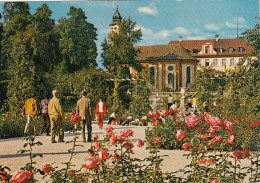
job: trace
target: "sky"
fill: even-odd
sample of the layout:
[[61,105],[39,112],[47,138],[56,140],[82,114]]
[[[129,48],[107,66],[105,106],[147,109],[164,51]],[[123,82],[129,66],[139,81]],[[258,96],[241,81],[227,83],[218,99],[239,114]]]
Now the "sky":
[[[131,19],[137,23],[137,28],[141,28],[142,34],[142,40],[135,45],[150,45],[167,44],[172,40],[178,40],[179,35],[184,40],[214,39],[216,34],[219,34],[219,38],[237,38],[237,22],[238,24],[238,31],[240,37],[242,32],[253,27],[260,20],[254,17],[260,16],[259,6],[260,0],[138,0],[130,1],[126,0],[122,1],[95,1],[71,1],[53,2],[45,1],[29,2],[31,12],[33,15],[38,7],[45,3],[49,6],[53,13],[51,17],[57,20],[67,16],[70,6],[83,9],[87,17],[87,21],[92,22],[97,29],[98,39],[96,42],[98,50],[97,64],[102,68],[100,53],[102,52],[101,48],[101,44],[105,37],[107,37],[109,32],[109,25],[112,21],[112,17],[116,9],[116,6],[118,2],[119,11],[122,17],[125,18],[131,17]],[[4,3],[0,1],[0,12],[2,12]]]

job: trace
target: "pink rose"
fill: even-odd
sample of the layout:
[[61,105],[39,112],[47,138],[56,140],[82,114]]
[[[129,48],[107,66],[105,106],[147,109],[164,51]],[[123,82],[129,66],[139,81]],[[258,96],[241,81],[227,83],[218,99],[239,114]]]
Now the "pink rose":
[[138,139],[136,143],[137,147],[141,148],[143,145],[143,143],[141,139]]
[[191,143],[187,142],[183,144],[182,149],[185,151],[189,150],[190,146],[190,144]]
[[176,138],[180,141],[184,138],[187,132],[187,130],[182,131],[184,130],[178,130],[176,136]]
[[226,144],[229,145],[235,145],[235,137],[236,136],[232,135],[228,138],[227,137]]
[[196,115],[192,114],[193,115],[190,115],[187,117],[185,119],[186,124],[190,127],[196,127],[194,126],[198,124],[198,119]]
[[84,161],[86,161],[85,165],[82,166],[85,167],[87,169],[92,169],[90,168],[97,169],[99,165],[98,163],[98,160],[94,158],[88,158]]

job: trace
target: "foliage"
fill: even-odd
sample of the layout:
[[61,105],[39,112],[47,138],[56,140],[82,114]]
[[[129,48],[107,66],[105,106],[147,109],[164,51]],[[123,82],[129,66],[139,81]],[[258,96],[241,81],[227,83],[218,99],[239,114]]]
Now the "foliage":
[[130,111],[137,117],[141,117],[146,114],[147,114],[150,104],[149,97],[150,99],[150,78],[148,72],[148,70],[143,69],[142,71],[137,73],[136,77],[136,81],[135,81],[133,90],[132,91],[132,99],[130,103]]
[[103,52],[101,56],[102,58],[103,64],[108,70],[110,72],[120,77],[130,77],[130,74],[129,67],[132,67],[137,70],[140,70],[141,66],[139,62],[135,59],[139,51],[134,49],[133,45],[138,42],[141,38],[142,34],[140,29],[135,31],[136,23],[137,22],[133,22],[130,18],[126,19],[123,19],[123,20],[119,22],[119,31],[110,33],[108,42],[106,38],[102,44]]
[[251,45],[255,48],[254,53],[255,54],[259,54],[260,52],[260,25],[258,22],[253,29],[249,29],[243,32],[242,34],[244,39],[248,41],[250,45]]
[[91,64],[95,66],[97,65],[95,60],[97,55],[97,49],[96,45],[95,40],[97,40],[97,36],[96,32],[97,30],[92,23],[86,21],[87,18],[84,11],[80,8],[76,8],[72,5],[68,13],[69,18],[63,18],[59,20],[59,24],[57,28],[59,32],[60,36],[60,46],[62,57],[63,63],[67,71],[71,72],[76,71],[83,68],[89,68]]

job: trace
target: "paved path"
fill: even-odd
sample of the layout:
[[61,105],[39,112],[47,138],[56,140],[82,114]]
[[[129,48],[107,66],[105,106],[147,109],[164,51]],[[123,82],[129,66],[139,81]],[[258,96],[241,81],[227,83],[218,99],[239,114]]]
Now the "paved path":
[[[72,144],[59,143],[51,144],[49,136],[41,135],[43,136],[36,136],[36,141],[40,141],[44,144],[41,146],[37,146],[33,148],[33,153],[43,153],[43,158],[38,157],[34,159],[37,163],[36,167],[41,168],[42,165],[55,162],[55,163],[59,168],[63,166],[62,163],[67,162],[70,156],[68,151],[72,146]],[[22,155],[17,153],[22,147],[24,143],[23,139],[21,136],[20,138],[0,139],[0,164],[10,167],[13,172],[26,164],[29,160],[28,154]],[[172,172],[182,168],[190,162],[186,157],[183,157],[184,151],[178,150],[161,150],[159,155],[168,155],[168,157],[165,157],[161,167],[163,171]],[[85,163],[84,159],[88,157],[87,151],[90,147],[92,143],[86,143],[78,142],[84,147],[76,147],[76,153],[71,162],[77,166],[74,168],[79,168]],[[145,139],[145,129],[148,127],[136,126],[130,126],[128,127],[113,125],[114,131],[117,135],[121,130],[128,128],[132,129],[134,131],[134,135],[131,139],[134,143],[139,138],[143,140]],[[149,156],[149,152],[144,148],[139,148],[135,145],[134,149],[135,156],[139,158],[144,158]],[[98,134],[101,138],[105,133],[105,129],[107,125],[105,123],[102,130],[99,129],[96,123],[93,123],[93,134]],[[65,141],[72,140],[73,136],[74,135],[67,132],[65,134]],[[35,179],[39,179],[40,176],[35,175]],[[40,182],[45,182],[44,180],[40,180]],[[81,138],[78,139],[80,142]],[[111,154],[113,153],[111,150]]]

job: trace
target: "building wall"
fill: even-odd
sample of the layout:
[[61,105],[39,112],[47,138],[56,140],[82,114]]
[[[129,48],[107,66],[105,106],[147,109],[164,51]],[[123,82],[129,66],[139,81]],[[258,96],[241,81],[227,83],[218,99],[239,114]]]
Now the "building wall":
[[[167,87],[168,88],[172,89],[175,91],[180,91],[181,86],[182,87],[186,87],[186,71],[187,67],[190,67],[191,71],[191,85],[195,83],[194,82],[196,70],[197,61],[185,61],[175,60],[177,61],[167,60],[169,61],[164,61],[162,62],[158,61],[154,61],[149,63],[145,62],[141,63],[144,67],[148,68],[154,67],[155,69],[155,74],[154,78],[155,80],[155,84],[156,85],[152,86],[152,91],[165,91]],[[174,77],[174,87],[172,84],[168,84],[168,73],[172,73]],[[168,68],[170,66],[174,67],[172,71],[169,71]]]
[[[221,71],[225,71],[227,69],[234,69],[241,59],[243,59],[243,57],[220,57],[218,58],[198,58],[199,62],[200,61],[198,65],[198,69],[202,69],[200,68],[203,67],[208,66],[213,68],[214,69]],[[208,65],[206,65],[206,62],[208,62]]]

